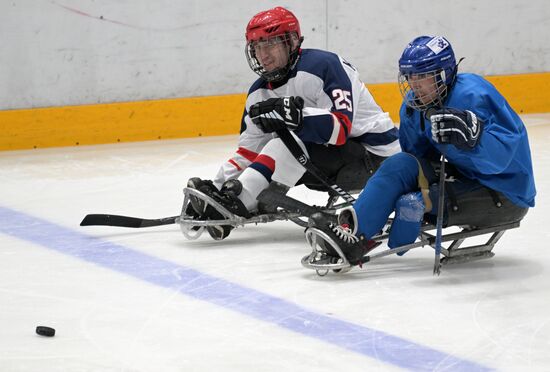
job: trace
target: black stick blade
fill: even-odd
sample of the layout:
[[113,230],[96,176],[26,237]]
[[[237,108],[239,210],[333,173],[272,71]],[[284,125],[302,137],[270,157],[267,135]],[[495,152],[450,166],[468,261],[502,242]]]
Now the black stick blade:
[[120,227],[137,228],[158,226],[170,224],[174,224],[179,216],[168,217],[157,219],[145,219],[126,216],[103,214],[89,214],[81,221],[80,226],[109,226]]

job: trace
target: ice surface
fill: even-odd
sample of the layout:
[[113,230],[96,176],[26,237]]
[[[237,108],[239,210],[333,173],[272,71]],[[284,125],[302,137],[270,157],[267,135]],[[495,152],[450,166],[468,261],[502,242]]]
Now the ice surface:
[[[320,276],[301,267],[300,258],[309,252],[301,227],[287,221],[236,229],[227,240],[215,242],[206,233],[197,241],[186,241],[176,225],[139,230],[105,227],[79,227],[79,222],[87,213],[109,213],[154,218],[177,215],[182,205],[182,188],[189,177],[213,178],[220,164],[235,150],[236,136],[0,153],[0,371],[325,371],[458,370],[547,371],[550,364],[550,230],[548,226],[550,206],[550,115],[524,115],[530,137],[538,193],[535,208],[528,213],[520,228],[506,232],[495,249],[494,259],[443,267],[441,277],[432,277],[433,249],[417,249],[402,257],[390,256],[343,275]],[[324,195],[298,187],[291,194],[309,203],[323,203]],[[56,328],[56,337],[44,338],[33,333],[38,324]]]

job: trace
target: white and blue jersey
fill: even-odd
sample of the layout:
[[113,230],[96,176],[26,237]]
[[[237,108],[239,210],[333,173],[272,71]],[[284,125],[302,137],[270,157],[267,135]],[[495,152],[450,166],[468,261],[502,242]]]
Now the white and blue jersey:
[[287,96],[298,96],[304,99],[303,126],[301,130],[295,133],[302,142],[338,146],[344,144],[349,138],[353,138],[363,144],[369,152],[384,157],[390,156],[400,151],[397,129],[388,114],[378,106],[360,78],[358,73],[354,67],[336,54],[316,49],[302,49],[296,65],[291,71],[287,80],[283,83],[270,83],[261,78],[256,81],[249,90],[242,122],[241,134],[239,140],[238,149],[232,158],[222,166],[215,180],[215,185],[220,185],[226,180],[236,178],[246,168],[254,162],[254,166],[264,165],[272,171],[274,166],[270,160],[258,156],[266,144],[274,138],[274,134],[266,134],[253,124],[247,113],[251,105],[272,98]]
[[401,122],[399,132],[402,150],[419,158],[436,159],[443,150],[447,159],[463,175],[489,188],[502,193],[515,204],[522,207],[533,207],[536,193],[529,144],[526,129],[523,123],[504,98],[490,83],[480,76],[466,73],[457,75],[457,79],[445,101],[445,107],[474,112],[478,118],[484,121],[484,128],[477,146],[469,151],[459,150],[455,146],[438,144],[432,140],[431,128],[428,120],[422,129],[422,112],[408,109],[403,103],[400,112]]

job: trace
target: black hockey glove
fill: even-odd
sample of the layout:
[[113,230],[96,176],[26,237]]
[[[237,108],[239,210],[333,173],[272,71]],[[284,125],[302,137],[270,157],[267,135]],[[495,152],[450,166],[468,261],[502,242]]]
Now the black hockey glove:
[[449,108],[445,108],[436,110],[430,113],[432,139],[436,142],[442,144],[451,144],[462,150],[468,150],[474,148],[479,141],[483,128],[484,123],[472,112],[468,110],[460,110]]
[[284,128],[287,128],[291,130],[298,131],[302,128],[302,110],[304,103],[303,98],[288,96],[280,98],[271,98],[265,101],[252,105],[249,111],[249,115],[253,123],[259,127],[264,133],[271,133]]

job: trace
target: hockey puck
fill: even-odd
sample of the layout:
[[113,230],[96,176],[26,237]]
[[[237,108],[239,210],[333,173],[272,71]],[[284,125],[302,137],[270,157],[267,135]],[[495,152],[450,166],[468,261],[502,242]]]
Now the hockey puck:
[[36,328],[36,332],[37,334],[42,336],[53,337],[55,334],[55,329],[50,327],[44,326],[37,326]]

